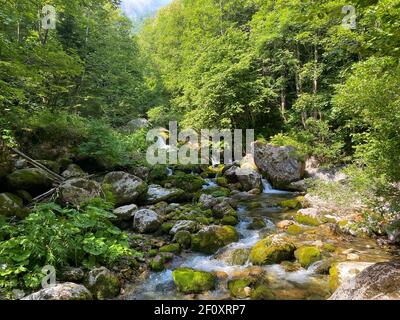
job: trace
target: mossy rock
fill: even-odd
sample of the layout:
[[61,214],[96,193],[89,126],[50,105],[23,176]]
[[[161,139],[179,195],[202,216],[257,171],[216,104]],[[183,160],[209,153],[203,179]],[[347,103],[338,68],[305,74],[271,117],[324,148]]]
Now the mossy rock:
[[200,293],[211,290],[214,290],[216,286],[217,280],[216,276],[211,273],[203,271],[198,271],[188,268],[180,268],[173,271],[173,279],[176,286],[179,291],[186,294],[195,293]]
[[174,223],[170,222],[166,222],[161,225],[161,229],[164,234],[169,234],[174,225]]
[[300,270],[302,266],[297,262],[288,261],[284,261],[279,265],[287,272],[295,272]]
[[321,254],[320,250],[316,247],[310,246],[305,246],[296,250],[294,254],[297,260],[298,260],[302,267],[307,268],[312,264],[317,261],[321,260]]
[[19,218],[24,218],[28,215],[29,211],[25,208],[23,206],[23,200],[17,196],[11,193],[1,193],[0,196],[0,215],[7,216],[5,217],[10,217],[15,216]]
[[233,242],[238,242],[239,236],[235,228],[231,226],[221,226],[213,225],[204,228],[196,234],[192,236],[191,246],[193,251],[203,252],[204,253],[211,254],[215,253],[218,249],[227,245]]
[[304,215],[299,213],[295,215],[295,221],[301,224],[305,225],[314,226],[318,226],[322,224],[322,222],[317,218],[308,215]]
[[249,259],[250,249],[246,248],[240,248],[242,249],[237,249],[232,252],[227,262],[231,265],[245,265]]
[[336,263],[332,264],[329,270],[329,288],[331,292],[334,292],[339,286],[340,285],[338,268]]
[[100,300],[108,299],[116,297],[120,292],[121,285],[117,275],[112,272],[105,267],[101,267],[92,270],[89,272],[87,282],[86,280],[86,285],[93,295],[95,297]]
[[274,300],[276,299],[275,296],[271,290],[267,285],[263,284],[257,284],[251,292],[250,297],[253,300]]
[[296,248],[294,244],[288,241],[280,239],[275,239],[270,236],[258,242],[252,249],[249,257],[251,262],[256,265],[261,265],[276,264],[288,260],[292,260],[294,257],[294,252]]
[[221,223],[224,225],[228,225],[233,226],[237,225],[239,221],[237,216],[233,215],[227,215],[222,218]]
[[228,185],[228,181],[226,177],[220,176],[222,177],[218,177],[216,178],[216,182],[219,186],[224,187],[228,187],[229,183]]
[[17,170],[13,172],[6,177],[8,187],[12,190],[25,190],[29,192],[34,195],[37,195],[41,193],[50,189],[52,185],[52,181],[48,176],[45,171],[35,168],[29,168]]
[[198,176],[193,175],[191,174],[187,174],[183,172],[176,172],[174,175],[170,176],[164,180],[163,184],[165,185],[167,183],[176,188],[178,188],[182,189],[187,192],[192,193],[196,192],[202,189],[202,186],[206,183],[204,179]]
[[250,291],[247,291],[246,288],[251,287],[254,281],[252,279],[248,278],[244,278],[242,279],[238,279],[230,280],[228,283],[228,288],[232,297],[243,299],[247,298],[250,294]]
[[255,217],[252,222],[248,225],[247,229],[250,230],[258,230],[262,229],[266,227],[266,224],[263,218],[261,217]]
[[149,265],[150,269],[155,272],[160,272],[164,270],[165,268],[165,260],[163,256],[159,255],[157,255],[157,256],[150,260]]
[[290,225],[287,229],[287,233],[291,235],[296,235],[302,233],[304,231],[303,228],[298,225],[294,224],[292,225]]
[[202,191],[202,193],[208,194],[213,196],[214,198],[227,197],[228,197],[231,191],[227,188],[218,186],[217,187],[213,187]]
[[148,255],[151,257],[153,257],[157,256],[158,252],[159,251],[155,249],[151,249],[148,251]]
[[177,254],[178,253],[181,251],[181,248],[179,244],[178,243],[174,243],[172,244],[166,245],[160,248],[159,251],[160,253],[164,253],[168,252]]
[[295,209],[293,210],[301,209],[302,207],[302,205],[300,201],[296,199],[287,199],[289,200],[284,200],[279,203],[279,206],[284,208],[287,209]]
[[336,247],[332,244],[328,243],[324,243],[326,244],[323,244],[323,250],[326,251],[330,252],[334,252],[336,251]]
[[168,178],[168,174],[167,167],[164,165],[156,165],[152,167],[150,171],[147,179],[149,182],[156,183],[160,183],[166,179]]
[[176,233],[173,240],[174,241],[179,244],[182,248],[186,248],[184,249],[190,248],[191,242],[191,234],[190,232],[185,230],[181,230]]

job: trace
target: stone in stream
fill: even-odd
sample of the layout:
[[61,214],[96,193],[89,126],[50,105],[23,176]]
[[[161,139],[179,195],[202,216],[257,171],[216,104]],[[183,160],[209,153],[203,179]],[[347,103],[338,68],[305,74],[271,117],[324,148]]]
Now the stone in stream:
[[243,279],[238,279],[230,280],[228,283],[228,288],[232,297],[242,299],[244,299],[250,296],[251,292],[251,287],[254,282],[254,280],[249,278],[241,278]]
[[23,218],[27,216],[28,212],[28,210],[23,207],[23,200],[17,196],[13,194],[9,193],[1,193],[0,196],[0,215],[8,217],[16,216],[20,218]]
[[133,175],[120,171],[118,172],[111,172],[107,174],[104,178],[103,183],[106,187],[105,189],[111,191],[115,198],[116,204],[118,206],[126,205],[131,204],[144,199],[147,193],[148,187],[146,183],[141,179]]
[[218,198],[216,198],[211,195],[206,194],[202,194],[199,199],[199,203],[202,207],[206,209],[210,209],[219,203],[219,202]]
[[238,168],[235,173],[241,186],[244,192],[245,191],[249,191],[255,189],[259,189],[259,191],[262,187],[262,176],[256,170],[248,168]]
[[157,231],[161,226],[161,218],[155,211],[147,209],[141,209],[135,213],[133,225],[135,229],[139,231],[141,233],[151,233]]
[[328,300],[400,300],[400,261],[392,261],[390,262],[383,262],[374,264],[369,266],[364,269],[354,277],[344,282],[334,293]]
[[120,292],[121,285],[119,280],[117,276],[111,271],[104,267],[92,269],[89,273],[85,283],[87,287],[91,292],[96,299],[102,300],[116,297]]
[[299,210],[295,216],[295,221],[301,224],[306,225],[314,226],[318,226],[322,224],[321,218],[317,209],[313,208],[306,208],[308,209],[303,209]]
[[249,258],[252,263],[256,265],[264,265],[280,263],[280,262],[288,260],[292,260],[294,257],[294,252],[296,248],[294,244],[287,240],[276,236],[270,236],[258,242],[251,250]]
[[233,242],[238,242],[239,236],[235,228],[231,226],[224,226],[212,225],[203,228],[196,234],[192,236],[191,246],[192,250],[209,254],[215,253],[218,249],[227,245]]
[[147,192],[147,203],[151,204],[155,204],[161,202],[181,202],[186,200],[187,199],[186,194],[182,189],[174,188],[164,188],[158,185],[150,185]]
[[67,282],[68,283],[63,283],[52,286],[41,290],[25,297],[21,300],[92,300],[92,295],[88,289],[85,286],[73,283]]
[[33,195],[38,195],[48,190],[52,187],[52,181],[44,170],[36,168],[27,168],[25,169],[17,170],[13,172],[6,177],[6,182],[9,189],[14,191],[19,190],[24,190],[28,192]]
[[217,277],[212,273],[207,272],[203,271],[198,271],[188,268],[180,268],[173,271],[173,279],[176,286],[179,291],[186,294],[193,293],[201,293],[205,291],[214,290],[216,286],[217,281]]
[[176,233],[173,239],[173,241],[179,244],[182,248],[186,249],[190,248],[191,244],[191,234],[189,231],[181,230]]
[[190,233],[194,233],[198,231],[199,227],[197,222],[192,220],[178,220],[173,226],[169,232],[171,235],[175,235],[177,233],[181,231],[189,231]]
[[307,268],[312,264],[317,261],[321,260],[321,254],[320,250],[316,247],[308,246],[303,246],[305,247],[301,247],[294,252],[294,254],[296,258],[299,262],[303,268]]
[[301,180],[304,176],[305,170],[305,162],[297,153],[295,148],[290,146],[275,146],[257,141],[252,144],[254,151],[254,159],[258,168],[272,184],[275,189],[287,189],[290,183]]
[[62,183],[59,187],[57,191],[57,201],[64,205],[70,204],[68,205],[78,206],[82,203],[91,199],[97,198],[103,196],[103,191],[99,183],[89,180],[81,178],[73,178]]

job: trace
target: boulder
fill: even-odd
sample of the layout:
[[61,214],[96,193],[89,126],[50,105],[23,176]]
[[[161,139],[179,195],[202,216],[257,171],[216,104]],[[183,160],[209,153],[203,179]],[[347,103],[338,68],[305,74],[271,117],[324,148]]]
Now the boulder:
[[157,231],[161,226],[161,222],[162,224],[161,218],[155,211],[148,209],[141,209],[135,213],[133,227],[141,233],[151,233]]
[[85,286],[73,283],[68,282],[66,283],[58,284],[41,290],[25,297],[21,300],[92,300],[92,295],[88,289]]
[[238,168],[236,171],[237,178],[241,185],[243,190],[245,191],[249,191],[255,189],[261,189],[262,187],[262,177],[257,171],[250,168]]
[[6,177],[6,181],[8,186],[10,190],[24,190],[28,192],[33,195],[38,195],[48,190],[52,187],[52,180],[48,176],[45,171],[35,168],[27,168],[14,171]]
[[148,120],[144,118],[137,118],[132,120],[127,123],[126,127],[129,132],[134,132],[141,129],[149,127],[150,124]]
[[135,203],[135,202],[144,198],[147,192],[148,188],[147,184],[141,179],[133,175],[120,171],[118,172],[110,172],[104,177],[103,184],[107,185],[107,189],[112,192],[115,198],[116,204],[118,206]]
[[341,263],[336,263],[332,265],[329,271],[329,285],[332,292],[336,290],[340,286],[347,281],[354,277],[366,268],[370,267],[374,263],[366,262],[339,262]]
[[128,205],[117,208],[114,211],[113,209],[113,213],[116,217],[115,220],[120,221],[127,221],[131,220],[134,216],[134,215],[138,210],[138,206],[134,204],[130,204],[132,205]]
[[191,234],[189,231],[181,230],[176,233],[173,239],[173,241],[179,244],[182,248],[186,249],[190,248],[191,244]]
[[283,261],[292,260],[294,257],[294,252],[296,249],[295,245],[285,239],[275,236],[270,236],[258,242],[251,250],[249,258],[252,263],[256,265],[264,265],[275,264],[279,263]]
[[181,202],[186,200],[186,193],[182,189],[174,188],[169,189],[161,187],[162,186],[156,185],[150,185],[147,192],[147,203],[152,204],[154,204],[160,202],[170,202],[168,203],[177,202]]
[[196,234],[192,236],[192,250],[209,254],[215,253],[218,249],[238,240],[239,236],[235,228],[231,226],[224,226],[210,225],[212,226],[207,226],[202,229]]
[[83,269],[79,268],[70,267],[66,267],[61,270],[59,277],[62,281],[78,283],[84,280],[85,273],[84,273]]
[[99,183],[94,181],[81,178],[73,178],[62,183],[59,187],[57,191],[57,201],[65,205],[70,204],[68,205],[78,206],[82,203],[95,198],[102,197],[103,195],[103,191]]
[[173,271],[173,279],[176,286],[179,291],[186,294],[193,293],[200,293],[211,290],[215,289],[216,285],[217,279],[215,275],[211,273],[203,271],[198,271],[188,268],[180,268]]
[[87,176],[87,175],[78,165],[74,164],[70,164],[65,171],[63,171],[61,175],[65,178],[68,179],[75,178],[79,178]]
[[303,246],[305,247],[301,247],[294,252],[294,254],[296,258],[299,262],[303,268],[307,268],[312,264],[317,261],[321,260],[321,253],[319,249],[315,247],[309,246]]
[[206,194],[202,194],[199,199],[199,203],[203,208],[208,209],[212,208],[213,207],[219,203],[219,200],[211,195]]
[[180,220],[178,221],[177,221],[169,232],[172,235],[174,235],[180,231],[188,231],[192,233],[197,232],[198,230],[198,226],[197,222],[190,220]]
[[254,159],[258,168],[272,184],[274,188],[281,189],[286,189],[290,183],[301,180],[304,176],[305,170],[305,162],[297,153],[295,148],[290,146],[275,146],[257,141],[252,144],[254,151]]
[[344,282],[334,293],[330,298],[330,300],[400,300],[400,261],[393,261],[391,262],[382,262],[369,266],[352,278]]
[[25,218],[28,212],[23,206],[23,200],[17,196],[13,194],[9,193],[1,193],[0,196],[0,215],[2,215],[8,217],[16,216],[20,218]]
[[100,300],[108,299],[116,297],[120,293],[121,285],[119,280],[117,276],[111,271],[104,267],[99,267],[101,268],[96,268],[91,270],[88,274],[86,282],[87,288],[90,290],[94,297]]

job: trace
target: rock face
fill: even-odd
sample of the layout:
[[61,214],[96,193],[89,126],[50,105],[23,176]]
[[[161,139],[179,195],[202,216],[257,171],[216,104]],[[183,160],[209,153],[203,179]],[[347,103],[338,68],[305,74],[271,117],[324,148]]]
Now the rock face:
[[63,204],[69,204],[75,206],[79,206],[83,202],[94,198],[101,197],[103,193],[102,189],[99,183],[90,180],[79,178],[75,178],[66,181],[59,186],[57,200]]
[[153,204],[161,202],[169,202],[169,203],[185,201],[186,197],[186,193],[182,189],[174,188],[169,189],[161,187],[162,186],[156,185],[150,185],[148,190],[147,193],[147,203],[152,204]]
[[58,284],[41,290],[23,298],[22,300],[92,300],[92,295],[88,289],[85,286],[73,283],[67,283]]
[[120,292],[120,282],[117,276],[111,271],[104,267],[99,267],[101,268],[96,268],[90,271],[86,283],[88,288],[92,293],[94,297],[100,300],[112,298],[116,297]]
[[45,171],[35,168],[28,168],[26,169],[17,170],[13,172],[6,177],[8,187],[12,190],[23,190],[28,191],[31,195],[37,195],[41,193],[50,189],[52,185],[52,182],[47,175]]
[[111,172],[106,175],[103,182],[106,185],[108,185],[115,198],[116,204],[118,206],[135,203],[138,199],[142,198],[146,195],[148,188],[147,184],[139,178],[133,175],[121,171],[119,172]]
[[27,212],[23,207],[23,203],[22,199],[15,195],[10,193],[1,193],[0,196],[0,215],[7,216],[7,217],[16,216],[20,218],[24,218],[26,216]]
[[276,189],[286,189],[290,183],[301,180],[303,178],[305,170],[305,162],[296,155],[296,148],[289,146],[274,146],[257,141],[253,143],[255,163],[259,169],[267,178]]
[[134,214],[138,211],[138,206],[137,206],[134,204],[130,205],[127,205],[122,207],[116,208],[113,212],[114,216],[115,214],[117,218],[115,219],[118,221],[128,221],[133,218]]
[[288,260],[292,260],[294,257],[294,252],[296,248],[294,244],[278,237],[270,236],[258,242],[251,250],[249,258],[252,263],[256,265],[263,265],[280,263],[280,262]]
[[141,233],[151,233],[157,231],[161,226],[161,219],[160,217],[155,211],[147,209],[144,209],[140,210],[135,213],[134,222],[134,228],[138,230]]
[[366,268],[357,275],[340,286],[330,298],[330,300],[400,300],[400,261],[394,261],[392,262],[384,262],[375,264]]
[[213,225],[202,228],[197,234],[192,236],[192,250],[209,254],[215,253],[218,249],[238,240],[239,236],[235,228],[231,226],[221,226]]
[[173,276],[174,282],[180,292],[187,294],[192,293],[202,293],[202,292],[215,289],[216,284],[217,280],[216,276],[214,274],[202,271],[197,271],[192,269],[186,268],[181,268],[173,271]]

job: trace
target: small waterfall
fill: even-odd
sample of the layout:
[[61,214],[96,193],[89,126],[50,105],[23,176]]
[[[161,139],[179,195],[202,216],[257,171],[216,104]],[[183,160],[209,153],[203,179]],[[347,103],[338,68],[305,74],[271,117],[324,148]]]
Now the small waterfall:
[[218,185],[214,180],[210,179],[205,179],[206,183],[207,184],[203,185],[203,190],[206,190],[212,188],[219,186]]
[[169,167],[166,168],[168,176],[172,176],[173,174],[173,170]]
[[263,190],[264,193],[270,193],[274,190],[271,185],[267,179],[263,178],[262,180]]

